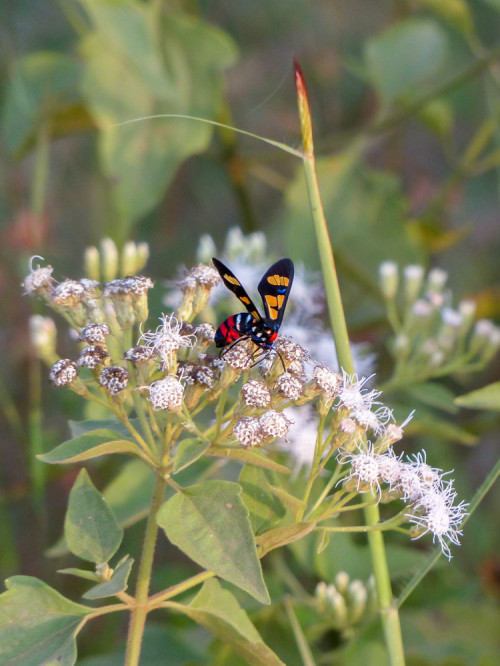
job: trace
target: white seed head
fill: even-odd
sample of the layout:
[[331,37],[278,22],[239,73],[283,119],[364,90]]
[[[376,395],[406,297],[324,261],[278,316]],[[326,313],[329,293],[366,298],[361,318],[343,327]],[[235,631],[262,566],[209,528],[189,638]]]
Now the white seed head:
[[145,387],[137,387],[141,389],[147,388],[149,392],[149,399],[155,411],[162,410],[166,410],[169,412],[178,412],[181,410],[184,397],[184,388],[181,382],[176,377],[168,376],[154,382],[150,385]]
[[291,421],[284,413],[271,410],[259,418],[259,422],[261,429],[265,436],[276,438],[282,438],[286,437]]
[[235,436],[244,448],[249,448],[259,446],[265,437],[265,435],[261,427],[259,417],[243,417],[235,424],[233,431]]
[[313,375],[316,383],[326,397],[332,399],[338,394],[342,383],[342,378],[340,374],[333,371],[323,365],[318,365],[314,368]]
[[248,406],[257,407],[266,407],[269,405],[271,397],[267,386],[262,382],[254,380],[250,380],[244,384],[241,389],[244,403]]
[[303,388],[303,383],[297,377],[293,375],[289,372],[285,372],[278,377],[278,385],[279,389],[285,396],[291,400],[298,400],[302,396]]

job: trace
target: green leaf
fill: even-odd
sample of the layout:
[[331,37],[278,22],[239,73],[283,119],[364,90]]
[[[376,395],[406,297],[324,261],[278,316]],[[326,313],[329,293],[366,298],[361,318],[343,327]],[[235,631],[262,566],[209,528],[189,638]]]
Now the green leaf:
[[479,389],[458,397],[455,399],[455,403],[460,406],[472,409],[482,409],[496,411],[500,411],[500,382],[496,382]]
[[246,464],[271,470],[279,473],[290,474],[290,469],[272,460],[263,451],[247,450],[240,447],[237,448],[223,447],[216,446],[207,450],[207,455],[219,457],[228,458]]
[[83,598],[91,600],[113,596],[126,590],[129,577],[134,560],[131,558],[125,557],[118,565],[111,576],[110,580],[99,584],[93,587],[84,594]]
[[264,604],[270,603],[269,597],[264,581],[247,510],[241,499],[241,488],[238,484],[226,481],[207,481],[184,489],[162,505],[157,516],[157,522],[164,530],[168,539],[199,565],[241,588]]
[[75,638],[83,623],[85,617],[92,609],[72,602],[38,579],[26,576],[13,576],[6,581],[7,591],[0,595],[0,662],[6,666],[39,666],[44,665],[72,666],[76,661],[76,647]]
[[304,508],[304,501],[296,497],[286,490],[280,487],[273,485],[269,484],[269,489],[276,497],[280,499],[283,504],[294,514],[300,511]]
[[473,18],[469,7],[466,0],[418,0],[419,4],[432,10],[438,15],[442,17],[455,27],[466,35],[471,35],[474,28]]
[[251,525],[255,534],[259,534],[278,523],[286,514],[285,508],[279,499],[270,492],[269,485],[270,472],[261,468],[245,465],[242,470],[238,480],[243,490],[242,495],[242,499],[249,512]]
[[409,94],[414,95],[416,91],[422,91],[423,86],[429,83],[442,67],[445,62],[448,50],[446,32],[432,19],[411,18],[397,23],[367,42],[365,57],[372,81],[385,106]]
[[[68,423],[72,438],[76,438],[89,432],[103,429],[111,431],[114,433],[113,439],[130,439],[130,433],[124,424],[115,419],[103,419],[99,420],[95,419],[89,419],[82,421],[77,421],[69,420]],[[137,419],[132,419],[131,422],[136,428],[140,426]]]
[[198,438],[190,438],[181,441],[178,445],[174,460],[174,466],[173,470],[174,474],[187,467],[200,458],[208,448],[210,446],[210,442],[203,442]]
[[296,523],[282,527],[275,527],[260,535],[256,539],[260,557],[262,557],[269,552],[274,549],[301,539],[312,531],[316,526],[314,522],[308,523]]
[[103,496],[115,515],[118,522],[122,527],[128,527],[147,515],[150,506],[155,473],[151,468],[139,460],[134,460],[125,464],[117,475],[104,490]]
[[[207,148],[213,132],[210,126],[197,122],[175,119],[151,119],[147,116],[169,113],[186,114],[210,119],[215,117],[222,100],[222,71],[234,62],[236,53],[233,42],[226,34],[194,17],[171,12],[160,22],[153,3],[121,3],[111,0],[82,0],[95,29],[80,43],[85,62],[83,93],[100,128],[99,149],[102,164],[110,183],[111,192],[121,219],[133,220],[143,215],[158,203],[179,167],[186,158]],[[116,126],[120,123],[142,119],[140,122]]]
[[85,469],[82,469],[70,493],[68,507],[65,520],[65,538],[70,551],[81,558],[96,563],[102,563],[107,562],[120,546],[123,536],[123,530],[118,524],[114,515],[105,500],[93,485]]
[[475,446],[478,442],[478,437],[455,424],[438,417],[433,413],[419,409],[413,421],[413,427],[419,433],[428,434],[431,436],[462,444],[469,446]]
[[[75,108],[80,102],[78,85],[81,74],[81,66],[76,59],[59,53],[37,52],[24,57],[14,63],[10,80],[5,93],[3,115],[3,139],[8,151],[19,155],[32,143],[41,126],[50,123],[51,130],[58,129],[60,116],[71,110],[76,127],[79,123]],[[89,123],[87,119],[83,124],[88,127]]]
[[77,568],[67,568],[59,570],[58,569],[58,573],[76,576],[76,577],[92,581],[93,582],[98,582],[99,578],[94,571],[85,570]]
[[[410,226],[406,223],[408,207],[399,178],[392,174],[363,167],[357,152],[351,151],[343,154],[317,160],[317,172],[329,231],[334,247],[336,261],[342,269],[345,302],[353,309],[367,317],[373,317],[373,304],[374,276],[378,274],[378,267],[382,261],[389,259],[396,260],[402,265],[424,262],[423,246],[412,235]],[[293,256],[298,256],[311,265],[317,265],[318,251],[313,226],[307,189],[301,166],[286,193],[286,215],[284,221],[288,252]]]
[[262,640],[259,634],[244,611],[230,592],[222,588],[216,579],[211,579],[206,582],[191,603],[187,606],[176,603],[171,604],[173,608],[189,616],[197,623],[207,628],[224,643],[232,647],[234,651],[252,665],[259,666],[285,666],[278,657]]
[[451,414],[455,414],[459,411],[454,401],[455,399],[454,393],[449,389],[441,384],[434,382],[423,382],[418,384],[408,386],[404,389],[411,397],[427,405],[447,412]]
[[123,439],[116,439],[116,434],[114,431],[105,429],[98,429],[79,436],[73,439],[63,442],[48,453],[37,456],[43,462],[54,464],[65,464],[79,462],[108,454],[117,453],[123,453],[133,455],[142,454],[137,444],[132,441]]
[[[116,518],[119,525],[127,527],[137,522],[148,514],[154,481],[154,471],[139,460],[133,460],[123,465],[115,478],[108,485],[103,492],[103,496]],[[59,557],[69,552],[63,536],[52,547],[45,552],[48,557]]]

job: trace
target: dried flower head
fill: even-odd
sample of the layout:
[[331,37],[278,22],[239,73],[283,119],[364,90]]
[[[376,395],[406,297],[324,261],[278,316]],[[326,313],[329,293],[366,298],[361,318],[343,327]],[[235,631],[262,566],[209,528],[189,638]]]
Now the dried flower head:
[[179,369],[187,385],[198,384],[209,388],[213,388],[214,376],[214,372],[209,366],[189,363],[183,363]]
[[99,345],[90,345],[82,350],[77,360],[77,364],[82,367],[94,368],[98,365],[106,364],[110,356],[108,352]]
[[85,342],[92,344],[103,344],[106,342],[106,338],[110,333],[110,329],[107,324],[95,323],[91,323],[83,328],[80,333],[78,337],[78,341]]
[[130,296],[139,296],[145,293],[154,286],[153,281],[148,277],[137,275],[139,276],[130,276],[120,279],[116,279],[106,283],[103,288],[103,297]]
[[60,359],[52,365],[49,376],[49,378],[55,387],[60,387],[70,384],[77,378],[77,364],[69,359]]
[[49,295],[52,291],[54,280],[52,277],[53,268],[49,266],[42,267],[38,266],[33,269],[33,261],[36,259],[42,259],[41,257],[35,256],[30,259],[30,272],[26,277],[22,285],[24,288],[26,294],[31,295],[37,294],[38,295]]
[[195,328],[194,333],[197,339],[197,343],[206,346],[213,343],[216,330],[212,324],[206,323],[202,323]]
[[288,363],[291,363],[295,361],[301,363],[308,359],[308,352],[302,347],[288,337],[279,336],[274,344],[275,348]]
[[129,374],[127,370],[119,366],[111,366],[103,369],[99,377],[99,383],[113,396],[115,396],[126,388],[129,380]]
[[247,340],[235,345],[226,351],[222,357],[224,362],[234,370],[246,370],[252,368],[255,362],[250,342]]
[[86,293],[85,287],[80,282],[73,280],[65,280],[54,288],[51,295],[52,302],[56,305],[67,308],[74,308],[81,304],[85,297]]
[[137,346],[127,350],[124,354],[124,359],[133,363],[136,364],[146,363],[152,359],[156,358],[158,355],[157,351],[153,347],[143,346]]
[[249,380],[242,386],[241,391],[244,403],[248,406],[255,407],[266,407],[269,405],[271,398],[269,391],[265,383],[255,380]]
[[179,287],[183,293],[191,290],[195,291],[198,286],[207,287],[211,289],[216,286],[221,281],[218,271],[210,265],[200,264],[188,272],[184,279],[179,282]]

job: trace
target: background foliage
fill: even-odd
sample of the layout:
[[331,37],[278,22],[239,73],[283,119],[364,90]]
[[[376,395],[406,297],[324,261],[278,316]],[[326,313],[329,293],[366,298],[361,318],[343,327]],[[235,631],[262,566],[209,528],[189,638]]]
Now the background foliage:
[[[336,255],[353,339],[370,342],[379,354],[378,375],[383,381],[386,355],[381,341],[386,330],[376,283],[376,266],[385,259],[446,268],[455,294],[476,300],[479,317],[499,318],[498,258],[500,239],[498,218],[500,73],[500,3],[496,0],[448,0],[317,2],[271,0],[265,3],[62,0],[54,2],[3,2],[2,143],[0,288],[4,314],[2,328],[4,355],[0,380],[3,425],[1,429],[0,567],[2,578],[18,573],[38,575],[77,600],[80,591],[74,582],[55,580],[54,569],[72,565],[68,557],[55,564],[37,555],[60,537],[67,494],[79,470],[47,469],[33,457],[69,437],[64,418],[81,418],[74,396],[50,392],[29,344],[26,327],[31,305],[20,300],[20,284],[29,255],[41,254],[63,275],[80,276],[81,248],[109,235],[119,244],[129,239],[149,241],[153,252],[147,272],[158,281],[175,277],[180,266],[194,262],[198,236],[208,232],[221,244],[229,226],[266,231],[278,256],[288,255],[316,269],[317,262],[301,165],[290,156],[225,130],[176,118],[123,123],[159,113],[187,114],[226,123],[297,146],[299,139],[291,61],[297,56],[307,77],[314,118],[320,184]],[[468,524],[452,566],[436,568],[403,608],[402,621],[411,663],[488,664],[495,652],[498,593],[498,533],[493,492]],[[448,401],[436,398],[438,418],[455,426],[447,438],[435,428],[416,438],[415,447],[425,446],[435,465],[454,470],[460,495],[468,498],[492,466],[499,434],[493,417],[481,412],[454,412]],[[346,568],[352,576],[366,577],[362,546],[340,539],[319,557],[307,540],[291,548],[290,560],[310,586]],[[204,662],[187,641],[174,637],[177,627],[192,629],[179,617],[169,627],[152,625],[144,664],[160,663],[163,645],[170,645],[171,663]],[[113,663],[92,657],[119,640],[122,628],[109,619],[80,638],[82,664]],[[128,515],[123,502],[143,489],[136,471],[126,475],[127,493],[117,486],[106,489],[116,514]],[[265,641],[274,631],[273,646],[287,664],[299,663],[294,647],[286,646],[278,617],[259,629]],[[189,565],[174,552],[162,552],[158,576],[165,585]],[[106,461],[93,468],[93,480],[100,489],[113,474]],[[409,567],[394,548],[391,571],[407,575]],[[494,380],[498,365],[477,379],[477,387]],[[468,391],[458,376],[448,386],[457,393]],[[342,658],[347,663],[361,663],[348,647]],[[373,636],[368,632],[362,645],[368,651]],[[388,404],[402,396],[386,394]],[[478,446],[460,447],[459,440]]]

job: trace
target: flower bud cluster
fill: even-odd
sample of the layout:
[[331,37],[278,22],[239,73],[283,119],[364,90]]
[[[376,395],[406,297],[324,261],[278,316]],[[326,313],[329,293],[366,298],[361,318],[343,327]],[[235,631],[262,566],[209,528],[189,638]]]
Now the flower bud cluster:
[[438,371],[441,375],[445,369],[450,372],[467,370],[469,365],[483,367],[489,362],[500,347],[500,329],[487,320],[475,321],[476,304],[470,300],[462,300],[457,307],[452,307],[452,293],[446,289],[447,273],[439,268],[432,269],[426,274],[423,266],[411,265],[404,267],[401,281],[397,265],[393,262],[384,262],[379,268],[379,282],[381,291],[386,303],[388,318],[396,333],[392,346],[393,354],[399,364],[405,367],[407,375],[431,376]]
[[342,571],[335,576],[335,583],[328,584],[322,581],[316,586],[315,595],[315,605],[318,612],[327,617],[331,627],[343,633],[350,633],[353,629],[370,620],[375,616],[377,608],[377,601],[374,578],[370,577],[366,583],[357,579],[351,581],[348,573]]

